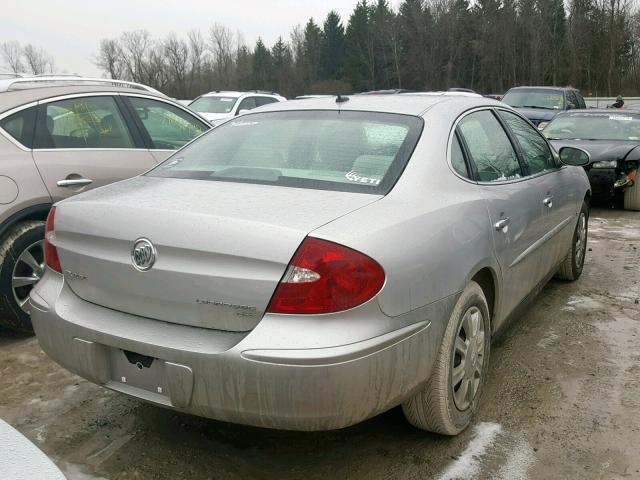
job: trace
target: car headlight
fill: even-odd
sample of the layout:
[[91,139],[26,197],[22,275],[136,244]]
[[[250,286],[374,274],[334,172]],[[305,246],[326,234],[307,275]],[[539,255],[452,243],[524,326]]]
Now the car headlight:
[[541,130],[547,126],[549,122],[545,121],[539,123],[537,128],[540,130]]
[[593,163],[592,166],[594,168],[616,168],[618,163],[618,162],[614,160],[612,161],[598,161]]

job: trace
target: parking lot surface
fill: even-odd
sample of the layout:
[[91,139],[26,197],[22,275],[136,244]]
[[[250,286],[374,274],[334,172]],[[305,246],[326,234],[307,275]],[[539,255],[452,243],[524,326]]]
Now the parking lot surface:
[[86,382],[55,365],[40,349],[36,339],[0,334],[0,417],[21,431],[55,461],[70,479],[175,479],[179,478],[208,479],[424,479],[428,478],[455,479],[619,479],[640,478],[640,213],[595,209],[591,211],[589,245],[583,277],[573,284],[552,280],[530,306],[493,345],[490,372],[477,419],[469,429],[454,439],[430,434],[411,428],[398,408],[351,428],[332,432],[310,433],[275,431],[234,425],[181,414],[136,401]]

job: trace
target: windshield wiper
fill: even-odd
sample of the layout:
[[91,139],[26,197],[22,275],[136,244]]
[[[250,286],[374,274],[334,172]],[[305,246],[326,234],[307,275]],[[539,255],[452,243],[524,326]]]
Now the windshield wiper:
[[549,107],[545,107],[533,105],[524,105],[519,107],[520,108],[525,108],[542,109],[553,109]]

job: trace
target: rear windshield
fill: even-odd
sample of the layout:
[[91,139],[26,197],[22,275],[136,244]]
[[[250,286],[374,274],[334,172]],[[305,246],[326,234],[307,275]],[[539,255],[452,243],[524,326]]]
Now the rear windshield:
[[612,113],[577,113],[559,116],[547,125],[543,132],[548,139],[555,140],[570,139],[593,140],[630,140],[635,141],[640,140],[640,117],[633,116],[619,111],[612,110]]
[[517,108],[534,108],[560,110],[563,109],[564,101],[563,92],[549,89],[519,89],[511,89],[504,97],[502,101],[511,106]]
[[420,135],[423,123],[422,118],[406,115],[364,112],[324,111],[298,111],[259,113],[246,115],[217,127],[182,149],[147,175],[165,177],[266,184],[327,190],[375,193],[388,193],[402,172]]
[[202,113],[230,113],[232,110],[238,98],[236,97],[225,97],[217,96],[208,97],[201,97],[192,102],[189,106],[192,110]]

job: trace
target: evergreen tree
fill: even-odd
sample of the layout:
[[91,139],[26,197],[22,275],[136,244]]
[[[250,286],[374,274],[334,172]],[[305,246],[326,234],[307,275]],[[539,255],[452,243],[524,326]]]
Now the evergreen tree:
[[272,82],[272,61],[270,52],[266,47],[261,38],[258,38],[253,54],[253,81],[255,89],[263,89],[267,90],[271,88]]
[[375,43],[372,20],[373,8],[368,4],[366,0],[361,0],[357,4],[349,20],[345,37],[345,53],[346,73],[355,91],[372,90],[376,88],[376,70]]
[[306,74],[306,78],[309,86],[317,82],[320,78],[321,55],[322,43],[322,32],[318,25],[314,21],[311,17],[305,27],[304,34],[304,62]]
[[320,63],[320,72],[322,80],[337,80],[342,77],[343,67],[343,60],[345,36],[344,29],[340,17],[336,11],[330,11],[323,25],[323,29],[321,38]]

